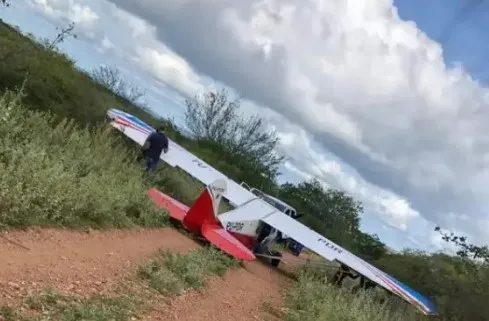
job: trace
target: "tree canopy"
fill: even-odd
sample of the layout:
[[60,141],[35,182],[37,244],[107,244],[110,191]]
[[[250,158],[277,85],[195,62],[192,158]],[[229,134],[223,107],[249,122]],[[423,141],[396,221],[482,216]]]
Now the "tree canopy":
[[271,188],[275,184],[275,180],[279,173],[278,168],[284,157],[276,152],[279,141],[276,131],[267,127],[266,122],[259,115],[245,116],[241,113],[239,99],[230,100],[228,92],[223,89],[218,91],[211,91],[186,100],[185,122],[193,136],[202,146],[210,148],[217,152],[230,163],[235,165],[235,171],[232,176],[236,179],[245,180],[251,185]]

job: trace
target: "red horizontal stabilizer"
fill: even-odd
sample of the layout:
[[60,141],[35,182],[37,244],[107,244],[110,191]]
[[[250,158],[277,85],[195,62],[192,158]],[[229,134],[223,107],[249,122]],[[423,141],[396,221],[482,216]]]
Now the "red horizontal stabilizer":
[[155,188],[151,188],[147,190],[147,194],[153,201],[158,207],[168,210],[170,216],[175,219],[179,221],[183,221],[189,209],[189,207],[176,200],[169,196],[161,192]]
[[239,260],[250,261],[256,258],[254,254],[233,236],[222,227],[218,225],[212,224],[203,224],[201,230],[201,235],[205,238],[211,243],[224,252],[230,255]]

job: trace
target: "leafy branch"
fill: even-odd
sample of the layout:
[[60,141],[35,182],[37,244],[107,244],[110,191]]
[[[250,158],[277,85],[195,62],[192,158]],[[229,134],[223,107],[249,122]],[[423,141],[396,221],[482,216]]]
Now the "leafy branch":
[[443,232],[439,226],[436,226],[434,230],[439,232],[445,242],[453,244],[458,247],[458,251],[456,252],[459,257],[473,259],[482,259],[486,264],[489,263],[489,249],[487,245],[483,246],[478,246],[467,242],[467,237],[455,235],[453,232],[449,233]]

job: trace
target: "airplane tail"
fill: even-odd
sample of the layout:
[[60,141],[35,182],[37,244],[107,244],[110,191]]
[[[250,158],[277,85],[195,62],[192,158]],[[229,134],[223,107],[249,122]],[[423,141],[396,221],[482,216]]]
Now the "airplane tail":
[[219,204],[222,198],[222,194],[226,191],[226,180],[218,179],[205,188],[194,202],[183,219],[182,224],[189,230],[195,233],[201,233],[202,227],[205,225],[221,226],[220,222],[217,217]]
[[247,261],[255,259],[254,254],[244,245],[224,228],[217,216],[218,212],[218,208],[223,194],[226,190],[226,180],[218,179],[204,189],[197,198],[189,209],[185,211],[182,204],[178,203],[169,197],[157,191],[153,190],[149,192],[150,197],[158,204],[168,209],[172,218],[182,222],[186,229],[196,234],[200,234],[211,243],[224,252],[238,259]]

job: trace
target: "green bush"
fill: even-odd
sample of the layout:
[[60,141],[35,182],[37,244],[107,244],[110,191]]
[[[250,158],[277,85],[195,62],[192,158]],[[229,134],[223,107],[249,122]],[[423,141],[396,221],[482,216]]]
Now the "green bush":
[[114,297],[108,297],[97,295],[82,299],[73,297],[65,296],[55,291],[49,289],[40,293],[28,297],[26,301],[26,306],[40,315],[29,318],[19,315],[10,318],[13,320],[19,321],[36,320],[52,320],[69,321],[84,320],[103,321],[116,320],[120,321],[127,320],[133,320],[137,309],[137,302],[133,297],[126,295],[122,295]]
[[390,302],[386,300],[384,303],[379,303],[376,298],[369,293],[361,293],[357,295],[353,295],[347,291],[342,291],[305,273],[300,273],[298,279],[287,292],[286,299],[287,308],[285,312],[285,320],[290,321],[300,321],[304,320],[311,321],[411,321],[418,320],[422,317],[411,309],[392,309]]
[[185,254],[176,254],[169,251],[162,251],[158,257],[143,264],[139,267],[138,272],[139,277],[147,282],[148,286],[165,295],[174,295],[179,293],[185,289],[202,289],[206,284],[207,279],[213,275],[223,276],[229,268],[238,266],[236,261],[213,248],[208,247],[193,250]]
[[135,224],[146,226],[159,226],[166,223],[166,214],[155,208],[145,193],[146,188],[143,183],[142,169],[135,165],[133,155],[129,154],[109,128],[100,127],[91,129],[78,127],[71,121],[54,122],[54,117],[46,113],[28,110],[21,105],[19,95],[8,92],[0,98],[0,174],[2,178],[0,182],[0,226],[5,227],[9,226],[18,227],[33,225],[41,225],[107,227],[129,227]]

